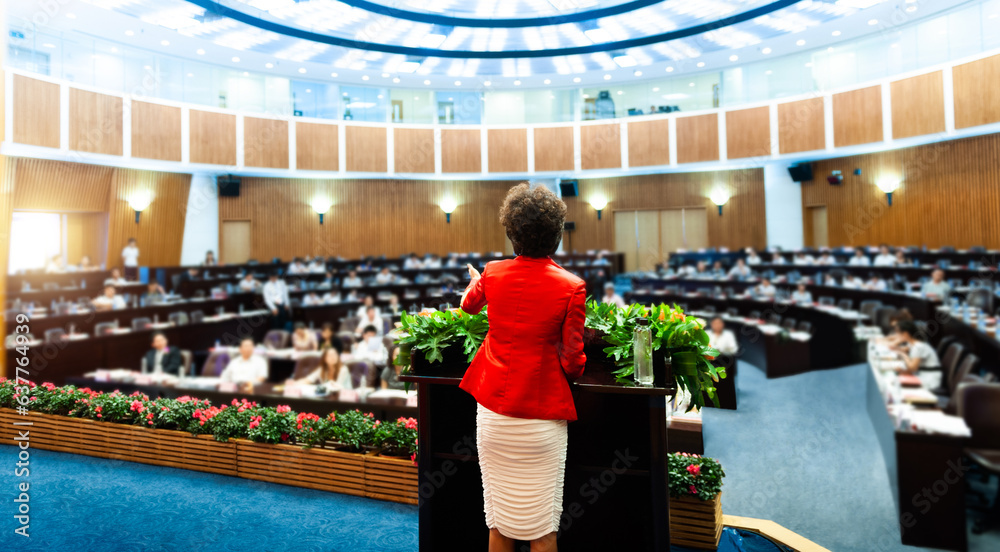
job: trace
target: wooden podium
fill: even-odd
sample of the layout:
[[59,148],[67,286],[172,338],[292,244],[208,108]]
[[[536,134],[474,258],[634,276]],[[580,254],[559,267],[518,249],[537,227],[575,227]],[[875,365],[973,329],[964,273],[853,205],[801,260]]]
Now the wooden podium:
[[[673,387],[632,387],[616,383],[605,367],[588,364],[584,376],[571,385],[579,419],[568,425],[568,447],[562,518],[558,539],[560,550],[583,551],[631,550],[666,552],[670,549],[667,472],[666,398],[673,394]],[[418,385],[419,419],[419,539],[421,552],[448,550],[488,550],[488,531],[485,523],[481,476],[476,449],[476,403],[472,396],[458,388],[461,378],[452,369],[448,375],[409,375],[400,378]]]

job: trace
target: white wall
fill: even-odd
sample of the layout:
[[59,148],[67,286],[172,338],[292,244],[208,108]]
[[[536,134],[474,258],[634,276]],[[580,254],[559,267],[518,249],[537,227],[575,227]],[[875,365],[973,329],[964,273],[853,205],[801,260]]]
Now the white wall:
[[216,175],[211,173],[194,173],[192,177],[185,222],[182,250],[181,265],[197,265],[202,263],[208,250],[212,250],[218,260],[219,248],[219,203],[216,184]]
[[768,246],[779,246],[785,250],[803,248],[804,240],[802,198],[801,185],[791,179],[788,170],[788,162],[774,162],[765,164],[764,171],[766,216],[767,242]]

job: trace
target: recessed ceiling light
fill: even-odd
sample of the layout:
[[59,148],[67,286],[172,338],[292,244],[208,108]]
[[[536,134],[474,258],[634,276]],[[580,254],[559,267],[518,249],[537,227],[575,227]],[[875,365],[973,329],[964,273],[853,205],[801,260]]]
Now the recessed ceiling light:
[[637,65],[637,61],[633,57],[629,55],[619,55],[613,57],[613,61],[618,65],[623,68],[633,67],[633,66]]
[[416,71],[420,67],[420,63],[415,61],[405,61],[400,63],[397,67],[397,72],[408,73],[412,73]]
[[161,40],[160,44],[163,46],[169,46],[170,44],[171,43],[167,40]]
[[205,50],[199,48],[196,52],[197,55],[203,55],[205,54]]
[[873,26],[878,24],[878,20],[873,18],[868,21],[868,25]]
[[591,98],[590,97],[590,95],[586,93],[585,93],[581,96],[585,99]]
[[423,83],[425,85],[430,85],[431,83],[431,81],[429,80],[424,80]]
[[152,66],[150,65],[145,65],[144,68],[146,70],[152,70]]
[[765,75],[770,75],[774,72],[771,70],[766,70],[765,73]]
[[110,51],[113,53],[117,53],[118,52],[118,48],[116,47],[111,47]]
[[249,73],[248,71],[244,71],[243,74],[243,76],[247,77],[251,75]]
[[306,68],[302,67],[301,66],[298,70],[298,71],[300,74],[304,74],[307,72]]
[[666,73],[667,72],[673,72],[675,67],[669,66],[665,68]]
[[414,100],[416,101],[419,100],[419,96],[414,96]]
[[770,54],[772,51],[773,50],[769,47],[765,47],[760,51],[764,54]]
[[830,46],[827,49],[828,52],[832,52],[834,51],[834,47]]
[[575,77],[573,80],[574,83],[578,83],[581,82],[581,78],[579,77]]
[[515,86],[519,86],[521,85],[521,81],[520,80],[517,80],[513,81],[513,83]]
[[127,36],[134,36],[135,32],[131,30],[127,30],[123,33]]
[[799,39],[796,43],[796,45],[801,46],[805,45],[806,41],[803,39]]
[[461,86],[461,81],[457,80],[454,82],[455,86]]
[[605,74],[603,78],[605,79],[603,80],[609,80],[613,77],[609,74]]
[[639,77],[643,74],[641,70],[637,70],[633,72],[633,74],[634,76]]
[[46,48],[54,49],[55,48],[55,44],[49,43],[44,43],[42,46]]
[[610,42],[612,38],[611,34],[607,30],[599,28],[595,28],[593,29],[589,29],[583,32],[592,42],[597,43],[601,43]]
[[394,83],[398,83],[400,82],[400,78],[396,77],[395,77],[392,79]]
[[381,73],[382,78],[389,78],[391,74],[383,72],[382,75]]
[[894,43],[890,46],[893,48],[898,48],[899,44],[898,43]]
[[696,66],[700,68],[705,66],[705,62],[698,62]]
[[453,101],[453,97],[448,97],[448,101]]
[[377,99],[383,99],[384,97],[384,95],[380,94],[378,96],[377,94]]
[[693,83],[692,81],[690,84],[689,82],[689,87],[694,87],[695,85],[694,81]]
[[658,92],[660,89],[659,87],[655,87],[651,90],[654,92]]
[[556,99],[556,96],[554,94],[550,94],[549,98],[552,99]]
[[191,78],[195,76],[194,73],[187,73],[187,77]]
[[832,36],[836,37],[841,35],[841,31],[837,30],[835,30],[831,33],[832,35]]
[[734,54],[729,57],[729,60],[733,62],[737,61],[739,58],[739,56]]
[[813,65],[813,63],[811,62],[807,62],[806,64],[805,62],[805,67],[812,67]]
[[312,93],[312,89],[306,89],[306,93]]
[[[919,8],[915,5],[910,5],[905,8],[906,12],[910,13],[914,12]],[[990,16],[990,18],[994,18],[996,17],[995,13],[994,15]]]
[[369,76],[368,75],[364,75],[361,77],[363,81],[365,81],[369,80]]
[[544,79],[543,84],[547,85],[551,84],[551,80],[549,79]]
[[338,77],[338,73],[334,72],[332,72],[331,75],[332,78],[336,78]]
[[76,15],[73,13],[68,13],[64,15],[70,19],[76,19]]
[[484,81],[483,84],[484,86],[489,87],[492,85],[492,82],[488,80],[486,81]]
[[622,95],[625,93],[621,90],[618,90],[617,93],[617,95]]
[[270,62],[266,62],[268,63],[265,63],[265,68],[270,69],[274,67],[274,64]]
[[234,63],[238,63],[240,62],[240,58],[237,56],[235,56],[231,58],[231,61]]
[[423,37],[420,42],[420,46],[424,48],[436,48],[442,44],[447,38],[445,35],[437,34],[428,34]]

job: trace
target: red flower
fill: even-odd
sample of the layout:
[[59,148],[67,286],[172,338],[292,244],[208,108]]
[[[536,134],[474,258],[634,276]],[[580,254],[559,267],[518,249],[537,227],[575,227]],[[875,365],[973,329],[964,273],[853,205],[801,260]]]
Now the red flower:
[[276,407],[276,412],[280,414],[281,413],[289,412],[291,410],[290,406],[286,405],[280,405]]
[[286,433],[282,433],[280,437],[281,441],[287,441],[289,437],[290,436]]
[[701,466],[692,464],[692,465],[687,466],[687,470],[690,474],[694,476],[698,476],[700,473],[700,467]]
[[415,453],[414,452],[411,456],[411,461],[415,466],[418,465],[416,458],[417,458],[417,454]]
[[693,494],[697,494],[697,490],[695,486],[694,485],[690,485],[689,488],[690,493]]

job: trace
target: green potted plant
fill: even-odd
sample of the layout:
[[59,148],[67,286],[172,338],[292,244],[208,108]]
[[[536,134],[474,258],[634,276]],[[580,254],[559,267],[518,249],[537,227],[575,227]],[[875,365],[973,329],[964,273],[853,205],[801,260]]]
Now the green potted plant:
[[721,489],[725,474],[719,462],[714,459],[686,453],[671,453],[668,457],[668,474],[670,501],[669,507],[671,540],[672,544],[701,549],[717,549],[722,530]]
[[485,338],[488,328],[488,320],[485,308],[480,314],[470,315],[458,309],[444,311],[425,311],[416,315],[402,314],[401,335],[397,342],[401,348],[396,360],[397,364],[409,366],[413,373],[423,375],[436,375],[450,377],[461,377]]

